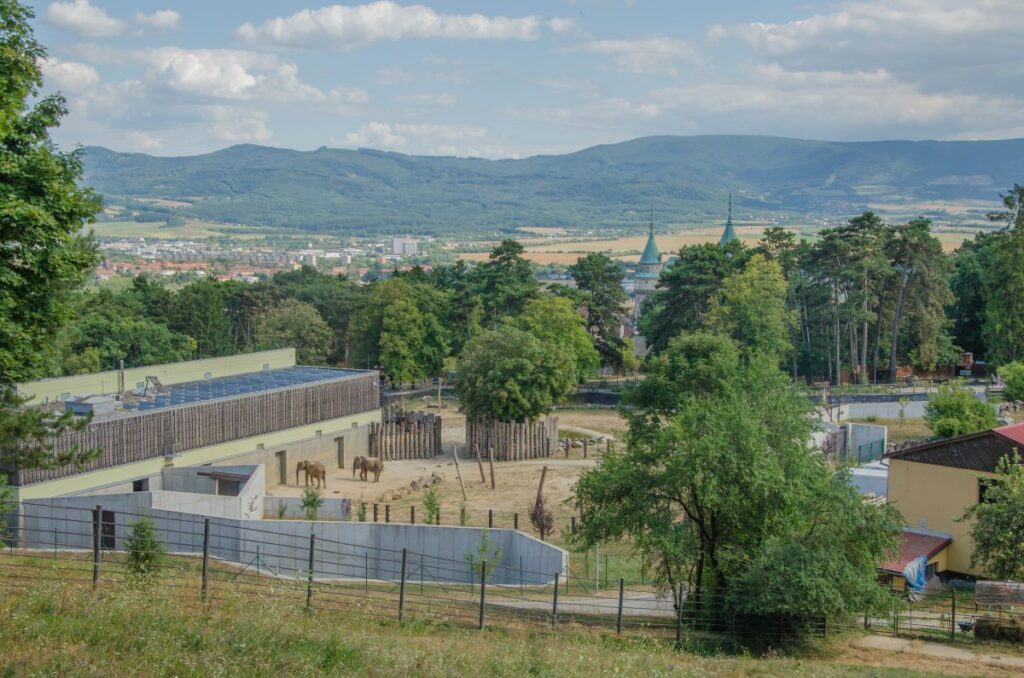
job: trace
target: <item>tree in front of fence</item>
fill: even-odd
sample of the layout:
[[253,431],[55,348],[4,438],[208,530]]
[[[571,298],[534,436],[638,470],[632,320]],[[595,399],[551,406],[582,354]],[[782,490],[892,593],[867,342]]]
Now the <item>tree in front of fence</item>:
[[600,467],[585,471],[576,485],[576,499],[583,508],[582,518],[571,538],[574,545],[587,547],[629,537],[663,590],[685,587],[687,604],[700,614],[719,623],[735,614],[778,615],[807,618],[859,613],[884,602],[875,569],[895,546],[902,520],[893,507],[864,505],[845,472],[834,470],[810,444],[809,404],[778,367],[777,356],[742,352],[730,338],[702,332],[682,334],[649,363],[648,377],[626,397],[621,411],[629,423],[625,449],[604,456]]
[[367,518],[367,506],[365,501],[360,501],[358,506],[357,513],[357,518],[358,522],[366,522]]
[[459,522],[460,526],[467,526],[469,522],[470,518],[470,512],[468,506],[468,504],[465,500],[460,503]]
[[482,562],[488,562],[487,576],[489,580],[493,573],[500,565],[502,557],[502,549],[500,545],[491,541],[488,529],[483,529],[481,533],[481,538],[476,548],[464,554],[464,559],[470,566],[476,577],[480,577],[482,569]]
[[131,524],[130,532],[124,543],[126,551],[126,565],[129,574],[135,581],[146,582],[150,580],[158,574],[160,566],[164,558],[164,550],[158,538],[156,525],[151,519],[143,517]]
[[981,566],[988,576],[997,579],[1020,581],[1024,580],[1024,480],[1024,462],[1016,449],[1011,456],[1003,457],[997,465],[997,478],[982,479],[983,494],[980,502],[969,507],[961,517],[961,521],[973,521],[970,527],[972,546],[971,567]]
[[929,396],[925,409],[925,421],[929,429],[938,437],[950,437],[973,433],[998,426],[998,420],[992,405],[977,399],[973,391],[962,384],[954,383],[946,383],[939,386],[937,392]]
[[545,498],[542,494],[538,494],[534,502],[530,508],[529,517],[531,524],[538,533],[541,540],[545,541],[548,536],[554,531],[554,518],[551,510],[547,508]]
[[[84,229],[101,207],[100,197],[90,189],[79,186],[83,167],[78,152],[63,153],[52,143],[50,132],[68,112],[65,99],[60,93],[40,96],[46,52],[33,36],[31,8],[14,0],[0,0],[0,183],[3,187],[0,211],[3,245],[0,249],[0,469],[50,468],[87,459],[96,452],[84,450],[54,451],[51,438],[73,424],[69,417],[55,418],[38,410],[24,410],[25,400],[16,394],[14,383],[41,376],[51,367],[59,332],[69,320],[73,295],[97,260],[95,240]],[[0,511],[5,498],[9,498],[4,474],[0,472]]]
[[303,492],[300,506],[305,512],[305,516],[306,520],[314,521],[318,519],[318,511],[323,505],[325,501],[320,491],[310,487],[306,487]]
[[423,504],[426,515],[426,522],[429,524],[434,524],[438,521],[441,511],[441,501],[435,487],[430,487],[425,493],[423,499]]

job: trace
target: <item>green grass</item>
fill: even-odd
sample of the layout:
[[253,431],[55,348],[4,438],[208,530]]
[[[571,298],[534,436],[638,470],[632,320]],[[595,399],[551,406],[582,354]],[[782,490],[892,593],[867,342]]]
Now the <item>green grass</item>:
[[846,656],[841,640],[838,647],[812,649],[800,657],[709,656],[703,651],[679,652],[664,642],[573,628],[489,628],[483,632],[414,618],[402,625],[350,604],[339,610],[324,609],[314,597],[314,612],[304,612],[302,598],[280,598],[266,592],[215,590],[210,603],[201,603],[194,574],[144,589],[109,583],[96,595],[77,584],[57,581],[42,582],[22,590],[0,589],[0,675],[204,676],[355,675],[400,676],[731,675],[793,675],[798,676],[911,675],[906,666],[868,667],[866,658]]
[[252,239],[274,234],[275,231],[258,227],[244,227],[252,233],[239,233],[239,227],[198,220],[188,220],[180,225],[169,226],[166,222],[141,222],[124,220],[122,221],[101,221],[91,225],[96,237],[114,238],[188,239],[222,238],[227,237],[239,239]]

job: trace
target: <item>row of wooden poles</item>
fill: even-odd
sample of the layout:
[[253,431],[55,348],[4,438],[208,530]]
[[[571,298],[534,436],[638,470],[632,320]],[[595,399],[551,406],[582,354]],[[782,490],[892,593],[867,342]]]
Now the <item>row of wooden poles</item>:
[[[379,523],[382,518],[384,523],[392,523],[392,508],[390,503],[381,504],[377,503],[372,503],[372,505],[366,505],[369,510],[367,517],[368,522]],[[488,517],[488,528],[495,528],[495,515],[494,509],[488,509],[487,513]],[[516,530],[520,530],[520,515],[517,511],[512,513],[513,521],[512,529]],[[409,524],[416,524],[416,506],[412,504],[409,508]],[[577,528],[577,516],[571,516],[571,531],[575,532]],[[433,524],[437,525],[441,525],[441,514],[439,511],[435,516]]]
[[466,454],[472,454],[478,448],[486,452],[493,451],[495,461],[515,461],[551,457],[558,449],[558,417],[547,417],[546,419],[534,422],[502,422],[490,420],[482,421],[467,419],[466,426]]
[[372,422],[370,433],[370,456],[380,458],[386,461],[395,460],[426,459],[433,458],[441,453],[441,418],[432,414],[409,417],[403,421]]

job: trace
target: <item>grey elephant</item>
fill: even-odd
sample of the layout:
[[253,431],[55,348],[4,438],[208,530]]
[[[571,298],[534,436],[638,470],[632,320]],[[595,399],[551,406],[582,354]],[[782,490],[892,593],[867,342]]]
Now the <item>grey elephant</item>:
[[366,458],[362,456],[357,456],[353,459],[352,466],[352,474],[353,478],[355,477],[357,472],[361,471],[364,462]]

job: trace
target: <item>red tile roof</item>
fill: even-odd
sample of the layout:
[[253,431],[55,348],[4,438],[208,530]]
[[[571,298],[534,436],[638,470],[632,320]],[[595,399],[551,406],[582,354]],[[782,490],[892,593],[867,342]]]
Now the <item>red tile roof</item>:
[[1013,442],[1024,445],[1024,422],[994,428],[993,431],[997,434]]
[[887,562],[883,567],[884,571],[900,574],[909,562],[922,555],[931,558],[952,542],[952,536],[936,533],[925,533],[908,528],[903,530],[898,559]]

